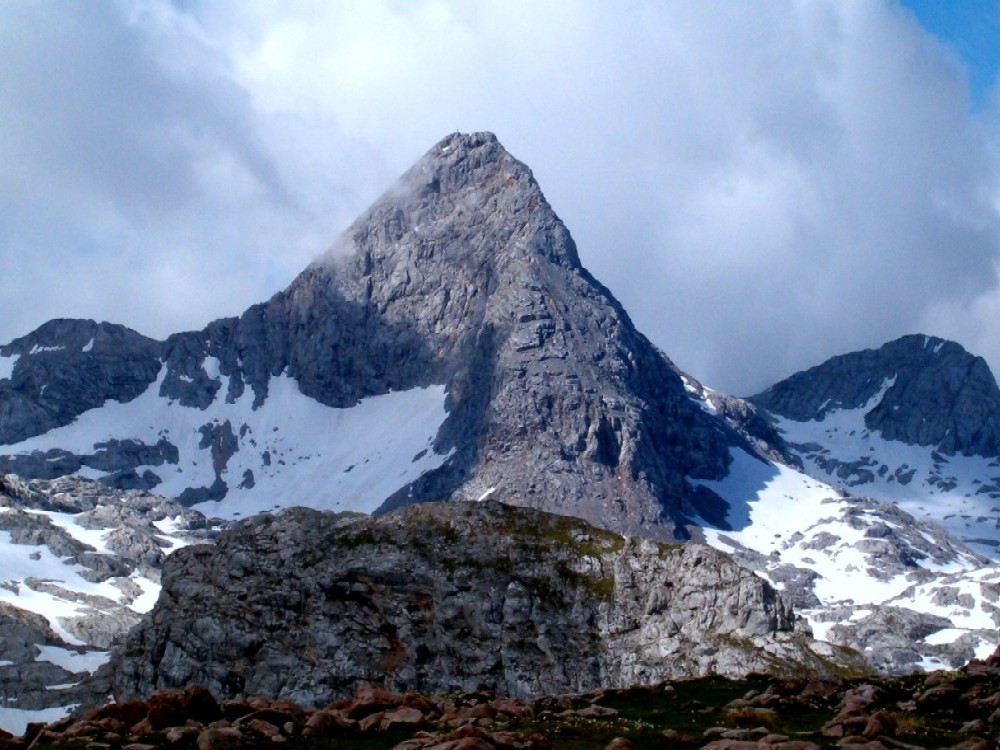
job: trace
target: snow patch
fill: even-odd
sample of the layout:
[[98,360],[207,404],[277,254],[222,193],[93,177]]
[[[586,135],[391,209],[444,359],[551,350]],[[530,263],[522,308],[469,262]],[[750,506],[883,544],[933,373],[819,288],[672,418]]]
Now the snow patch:
[[895,382],[894,378],[886,381],[878,393],[859,409],[832,409],[822,419],[802,422],[776,416],[776,427],[790,446],[797,451],[807,472],[833,483],[846,486],[855,492],[893,503],[914,517],[940,526],[981,554],[1000,560],[1000,469],[990,457],[940,454],[933,447],[913,445],[883,438],[880,433],[869,431],[864,421],[865,414],[877,405],[888,388]]
[[[205,409],[190,408],[158,396],[167,369],[163,367],[157,379],[144,393],[126,404],[108,400],[103,407],[86,411],[70,424],[4,448],[5,453],[13,455],[58,448],[82,455],[94,453],[97,442],[134,439],[151,446],[164,438],[178,449],[178,463],[135,467],[137,474],[149,469],[162,479],[155,492],[175,498],[188,488],[211,487],[216,478],[211,444],[205,448],[202,428],[229,425],[237,448],[220,474],[229,489],[224,500],[203,502],[194,507],[207,515],[230,519],[297,504],[320,509],[372,512],[397,490],[443,464],[449,456],[435,452],[433,442],[446,417],[444,385],[412,389],[367,398],[351,408],[338,409],[326,406],[300,393],[297,382],[284,374],[270,379],[267,399],[259,409],[253,409],[254,393],[249,388],[232,404],[221,396]],[[203,367],[210,376],[218,376],[219,360],[207,356]]]
[[81,350],[84,353],[92,351],[95,341],[96,340],[92,337],[86,345],[85,344]]
[[51,663],[73,673],[79,673],[83,672],[92,673],[109,661],[111,655],[109,651],[88,651],[82,653],[61,647],[41,645],[37,647],[40,652],[35,661]]
[[0,727],[17,736],[23,736],[28,723],[51,723],[68,715],[78,706],[74,704],[70,706],[33,710],[0,707]]
[[20,356],[15,354],[10,356],[4,356],[0,355],[0,380],[8,380],[12,378],[14,367]]
[[76,519],[77,514],[31,509],[25,509],[25,511],[32,514],[46,517],[56,526],[62,529],[75,539],[93,548],[99,554],[115,554],[105,544],[104,538],[110,529],[94,529],[81,527]]
[[[445,390],[441,385],[369,397],[350,409],[331,409],[300,394],[296,381],[284,376],[271,380],[266,408],[245,411],[232,424],[239,425],[241,449],[231,460],[226,474],[238,479],[247,469],[254,473],[254,487],[232,487],[222,501],[209,501],[192,506],[207,516],[230,519],[298,504],[319,509],[374,512],[391,494],[428,471],[441,466],[448,456],[433,452],[433,441],[447,414],[444,408]],[[271,465],[261,465],[262,448],[268,451]],[[159,491],[171,492],[171,477]],[[253,397],[246,393],[242,404],[248,408]]]
[[954,643],[960,637],[968,631],[960,628],[945,628],[931,634],[924,638],[924,642],[933,645],[941,645]]
[[[809,585],[820,606],[796,610],[807,619],[816,639],[825,640],[834,624],[859,620],[871,613],[873,605],[888,604],[948,618],[953,627],[935,634],[924,642],[930,645],[951,642],[969,631],[994,632],[1000,625],[1000,609],[988,605],[989,594],[1000,582],[1000,565],[984,565],[984,560],[948,539],[948,535],[929,526],[909,538],[920,542],[911,564],[888,568],[872,560],[872,550],[887,533],[898,544],[910,531],[909,525],[901,522],[899,512],[870,499],[847,496],[838,489],[790,467],[768,462],[734,447],[729,474],[721,481],[687,480],[693,484],[710,489],[728,503],[727,528],[712,528],[701,522],[706,542],[724,551],[737,554],[750,549],[760,555],[756,570],[780,589],[792,570],[811,571],[818,575]],[[919,666],[930,669],[943,668],[941,661],[929,657]]]
[[220,379],[221,363],[216,357],[206,356],[202,364],[202,368],[210,379],[216,380]]

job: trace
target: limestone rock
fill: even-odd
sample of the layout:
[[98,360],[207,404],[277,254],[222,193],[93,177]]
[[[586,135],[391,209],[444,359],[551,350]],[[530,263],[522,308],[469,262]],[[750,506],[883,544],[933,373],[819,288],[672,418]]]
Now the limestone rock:
[[[379,682],[391,691],[458,692],[485,689],[512,696],[575,692],[711,673],[734,675],[763,670],[824,672],[843,667],[811,650],[808,639],[794,632],[793,611],[769,585],[714,549],[699,544],[671,545],[610,534],[573,519],[489,502],[413,505],[378,518],[294,509],[246,520],[223,533],[216,546],[190,546],[167,558],[160,602],[113,655],[115,693],[122,698],[197,681],[223,697],[258,693],[319,706],[350,693],[362,682]],[[863,664],[855,654],[851,667]]]

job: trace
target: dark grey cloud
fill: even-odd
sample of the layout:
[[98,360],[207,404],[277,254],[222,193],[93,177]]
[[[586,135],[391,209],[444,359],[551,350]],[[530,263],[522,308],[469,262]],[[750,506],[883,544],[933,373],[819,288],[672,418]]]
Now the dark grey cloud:
[[8,4],[0,6],[0,64],[12,73],[1,84],[0,153],[7,172],[0,180],[0,262],[16,270],[0,282],[0,340],[6,340],[55,315],[107,316],[157,335],[233,312],[279,289],[374,197],[439,138],[454,130],[493,130],[516,156],[528,163],[577,240],[584,263],[619,296],[639,326],[680,365],[716,388],[744,394],[828,356],[918,330],[949,335],[1000,364],[1000,346],[991,335],[1000,312],[994,112],[971,114],[960,65],[895,2],[633,3],[559,2],[231,2],[186,0],[183,4]]

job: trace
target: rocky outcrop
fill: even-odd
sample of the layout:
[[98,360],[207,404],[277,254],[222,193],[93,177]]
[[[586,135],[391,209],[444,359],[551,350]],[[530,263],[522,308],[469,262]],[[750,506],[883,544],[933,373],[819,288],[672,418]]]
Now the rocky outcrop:
[[[38,658],[46,647],[66,647],[65,643],[53,632],[43,617],[0,602],[0,704],[7,708],[14,707],[25,710],[36,710],[55,705],[77,704],[96,700],[107,690],[106,680],[94,681],[85,686],[80,684],[84,675],[52,660]],[[85,649],[66,649],[66,653],[83,653]]]
[[[967,352],[957,343],[923,335],[908,335],[873,350],[865,350],[835,357],[822,364],[791,376],[750,399],[755,404],[774,414],[798,421],[819,420],[833,410],[866,408],[864,424],[884,438],[914,445],[932,446],[947,454],[1000,456],[1000,393],[994,377],[984,360]],[[869,403],[880,393],[877,403]]]
[[671,677],[763,671],[823,673],[862,665],[859,656],[847,650],[826,650],[795,631],[792,611],[769,585],[712,548],[697,544],[671,545],[613,535],[570,518],[486,502],[412,506],[378,518],[295,509],[245,520],[222,534],[217,545],[185,547],[166,561],[160,601],[115,653],[112,662],[116,696],[129,697],[197,681],[223,697],[259,693],[316,705],[350,693],[360,682],[378,682],[393,690],[452,691],[486,689],[509,695],[525,696],[654,682]]

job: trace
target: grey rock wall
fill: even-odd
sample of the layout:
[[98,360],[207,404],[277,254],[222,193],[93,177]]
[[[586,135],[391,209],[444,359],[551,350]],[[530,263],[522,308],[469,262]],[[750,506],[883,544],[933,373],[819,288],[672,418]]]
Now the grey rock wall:
[[817,649],[796,627],[792,610],[769,585],[716,550],[699,544],[672,545],[614,535],[569,518],[488,502],[413,506],[377,518],[294,509],[250,519],[224,533],[216,546],[191,546],[173,555],[165,565],[161,598],[112,658],[116,694],[120,699],[194,681],[223,696],[260,693],[317,705],[352,692],[359,681],[379,682],[393,689],[444,692],[486,689],[518,696],[573,692],[713,673],[732,675],[756,671],[822,673],[864,665],[854,652]]

